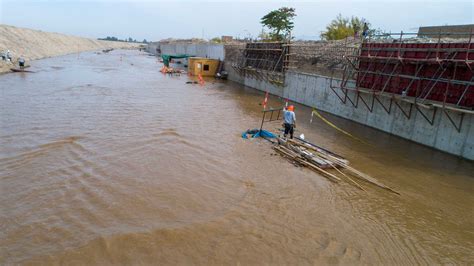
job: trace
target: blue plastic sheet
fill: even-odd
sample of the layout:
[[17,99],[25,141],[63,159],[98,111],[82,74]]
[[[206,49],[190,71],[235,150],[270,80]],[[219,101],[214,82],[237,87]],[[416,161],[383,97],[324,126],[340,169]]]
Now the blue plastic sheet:
[[269,131],[265,130],[254,129],[250,130],[250,129],[242,133],[242,138],[246,139],[250,138],[248,136],[249,134],[251,138],[261,137],[266,138],[276,138],[277,136],[277,135]]

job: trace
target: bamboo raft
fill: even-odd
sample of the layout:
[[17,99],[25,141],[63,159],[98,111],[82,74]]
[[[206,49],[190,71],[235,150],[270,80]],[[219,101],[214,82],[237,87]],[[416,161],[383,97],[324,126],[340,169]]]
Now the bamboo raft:
[[[278,142],[273,148],[276,151],[281,155],[287,158],[295,164],[299,166],[304,166],[322,175],[331,181],[337,183],[344,179],[361,190],[365,190],[361,184],[353,179],[356,178],[396,194],[400,195],[400,193],[389,187],[383,184],[376,179],[350,166],[349,165],[349,161],[341,156],[321,147],[298,138],[296,139],[291,139],[277,138]],[[333,173],[329,172],[330,168],[335,171]]]
[[24,69],[16,68],[11,68],[9,69],[13,72],[20,72],[29,73],[33,73],[35,72]]

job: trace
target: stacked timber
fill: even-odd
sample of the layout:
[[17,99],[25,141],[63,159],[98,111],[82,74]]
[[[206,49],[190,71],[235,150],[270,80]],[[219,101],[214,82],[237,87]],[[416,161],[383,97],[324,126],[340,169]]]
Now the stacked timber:
[[[351,177],[354,177],[399,195],[398,192],[380,182],[376,179],[350,166],[348,160],[328,150],[308,142],[301,139],[290,139],[278,138],[278,144],[273,147],[278,153],[292,161],[296,165],[306,167],[320,174],[333,182],[339,182],[344,179],[362,190],[366,190],[356,181]],[[331,168],[335,172],[330,172]]]

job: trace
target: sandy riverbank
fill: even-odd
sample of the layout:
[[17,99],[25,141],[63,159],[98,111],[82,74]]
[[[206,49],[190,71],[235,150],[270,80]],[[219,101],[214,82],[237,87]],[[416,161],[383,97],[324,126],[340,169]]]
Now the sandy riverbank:
[[[16,61],[19,56],[24,56],[28,64],[32,64],[29,61],[48,57],[57,56],[73,53],[110,48],[133,48],[139,46],[136,44],[117,42],[103,41],[55,33],[46,32],[6,25],[0,25],[0,51],[10,50],[13,60]],[[9,72],[13,65],[0,60],[0,73]]]

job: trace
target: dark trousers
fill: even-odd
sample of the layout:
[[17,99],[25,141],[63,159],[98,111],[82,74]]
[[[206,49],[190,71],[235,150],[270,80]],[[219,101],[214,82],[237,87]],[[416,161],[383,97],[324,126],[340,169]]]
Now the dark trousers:
[[284,137],[286,137],[289,132],[290,134],[290,138],[293,139],[294,127],[292,124],[285,123],[284,126],[285,130],[284,133]]

